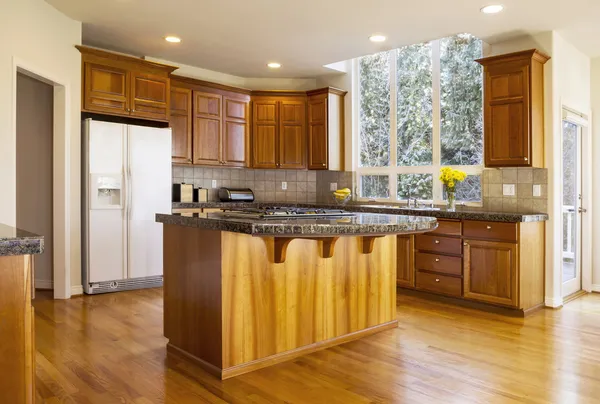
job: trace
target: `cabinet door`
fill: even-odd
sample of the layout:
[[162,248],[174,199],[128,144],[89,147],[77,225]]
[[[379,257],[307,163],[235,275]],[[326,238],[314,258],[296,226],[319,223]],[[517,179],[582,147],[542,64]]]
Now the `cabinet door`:
[[221,147],[221,139],[222,117],[221,105],[222,99],[221,95],[194,91],[194,115],[193,138],[193,163],[205,165],[221,165],[221,157],[220,153]]
[[264,101],[253,101],[253,122],[252,145],[253,168],[276,168],[278,163],[277,160],[277,128],[278,106],[277,101],[272,100]]
[[164,121],[168,121],[169,117],[170,82],[168,77],[137,72],[130,72],[131,80],[131,116],[141,118]]
[[529,64],[523,65],[523,61],[514,62],[486,67],[485,96],[485,165],[489,167],[524,166],[531,166],[530,99],[529,92]]
[[476,240],[464,240],[464,297],[482,302],[499,304],[518,308],[517,278],[518,274],[517,268],[518,248],[517,244],[511,243],[482,241]]
[[397,235],[397,286],[413,288],[415,287],[415,277],[414,254],[414,236],[410,235]]
[[129,116],[129,88],[128,84],[129,78],[129,73],[123,69],[91,63],[85,63],[83,105],[84,110],[94,112],[104,113]]
[[306,130],[305,118],[306,104],[304,101],[286,101],[280,103],[279,147],[279,168],[306,168],[305,159],[306,140],[305,136]]
[[170,118],[169,122],[172,129],[172,159],[173,163],[183,163],[188,164],[192,163],[192,91],[189,89],[175,87],[171,86],[171,98],[170,102],[171,110]]
[[317,98],[315,99],[310,99],[308,103],[308,169],[328,169],[328,136],[327,98]]
[[222,139],[222,158],[223,164],[227,166],[242,167],[248,166],[248,139],[249,135],[248,124],[248,101],[239,100],[227,97],[223,97],[223,103],[224,115]]

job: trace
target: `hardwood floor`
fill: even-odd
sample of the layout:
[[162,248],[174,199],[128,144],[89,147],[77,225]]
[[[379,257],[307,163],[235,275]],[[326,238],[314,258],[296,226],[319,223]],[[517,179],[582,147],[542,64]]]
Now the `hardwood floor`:
[[47,294],[39,292],[34,303],[36,312],[37,376],[37,403],[129,403],[140,404],[163,403],[323,403],[332,404],[373,403],[600,403],[600,295],[588,295],[568,303],[562,310],[543,310],[525,319],[511,318],[425,300],[418,297],[398,296],[399,328],[221,382],[193,365],[177,362],[166,364],[166,341],[162,336],[162,289],[153,289],[56,301],[44,298]]

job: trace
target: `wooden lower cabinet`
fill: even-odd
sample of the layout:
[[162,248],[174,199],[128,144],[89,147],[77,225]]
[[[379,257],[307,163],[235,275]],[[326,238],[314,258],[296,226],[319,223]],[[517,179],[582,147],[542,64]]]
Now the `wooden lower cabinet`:
[[411,287],[411,288],[415,286],[414,255],[414,235],[399,235],[397,238],[397,286]]
[[513,243],[484,241],[464,239],[464,297],[484,302],[500,304],[518,308],[517,275],[518,245]]

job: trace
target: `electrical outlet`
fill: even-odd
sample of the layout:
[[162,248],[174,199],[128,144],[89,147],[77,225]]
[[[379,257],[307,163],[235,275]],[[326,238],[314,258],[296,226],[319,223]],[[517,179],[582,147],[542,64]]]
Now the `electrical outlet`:
[[541,197],[541,185],[537,184],[535,185],[533,185],[533,196],[536,197]]
[[503,184],[503,195],[506,196],[514,196],[515,194],[515,184]]
[[337,189],[337,183],[330,183],[330,191],[336,191]]
[[281,183],[281,189],[283,190],[287,190],[287,181],[286,183],[285,181]]
[[212,186],[213,190],[215,188],[217,188],[217,180],[212,180]]

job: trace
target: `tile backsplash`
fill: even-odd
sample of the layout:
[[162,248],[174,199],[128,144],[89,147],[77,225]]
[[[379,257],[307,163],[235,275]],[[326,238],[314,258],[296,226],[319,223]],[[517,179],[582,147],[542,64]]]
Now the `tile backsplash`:
[[[548,169],[526,168],[503,168],[501,169],[484,169],[482,183],[483,187],[483,210],[492,211],[530,213],[547,213],[548,197],[547,185],[548,181]],[[503,189],[505,185],[514,185],[514,195],[504,195]],[[539,196],[534,196],[534,186],[539,186],[540,191]]]

